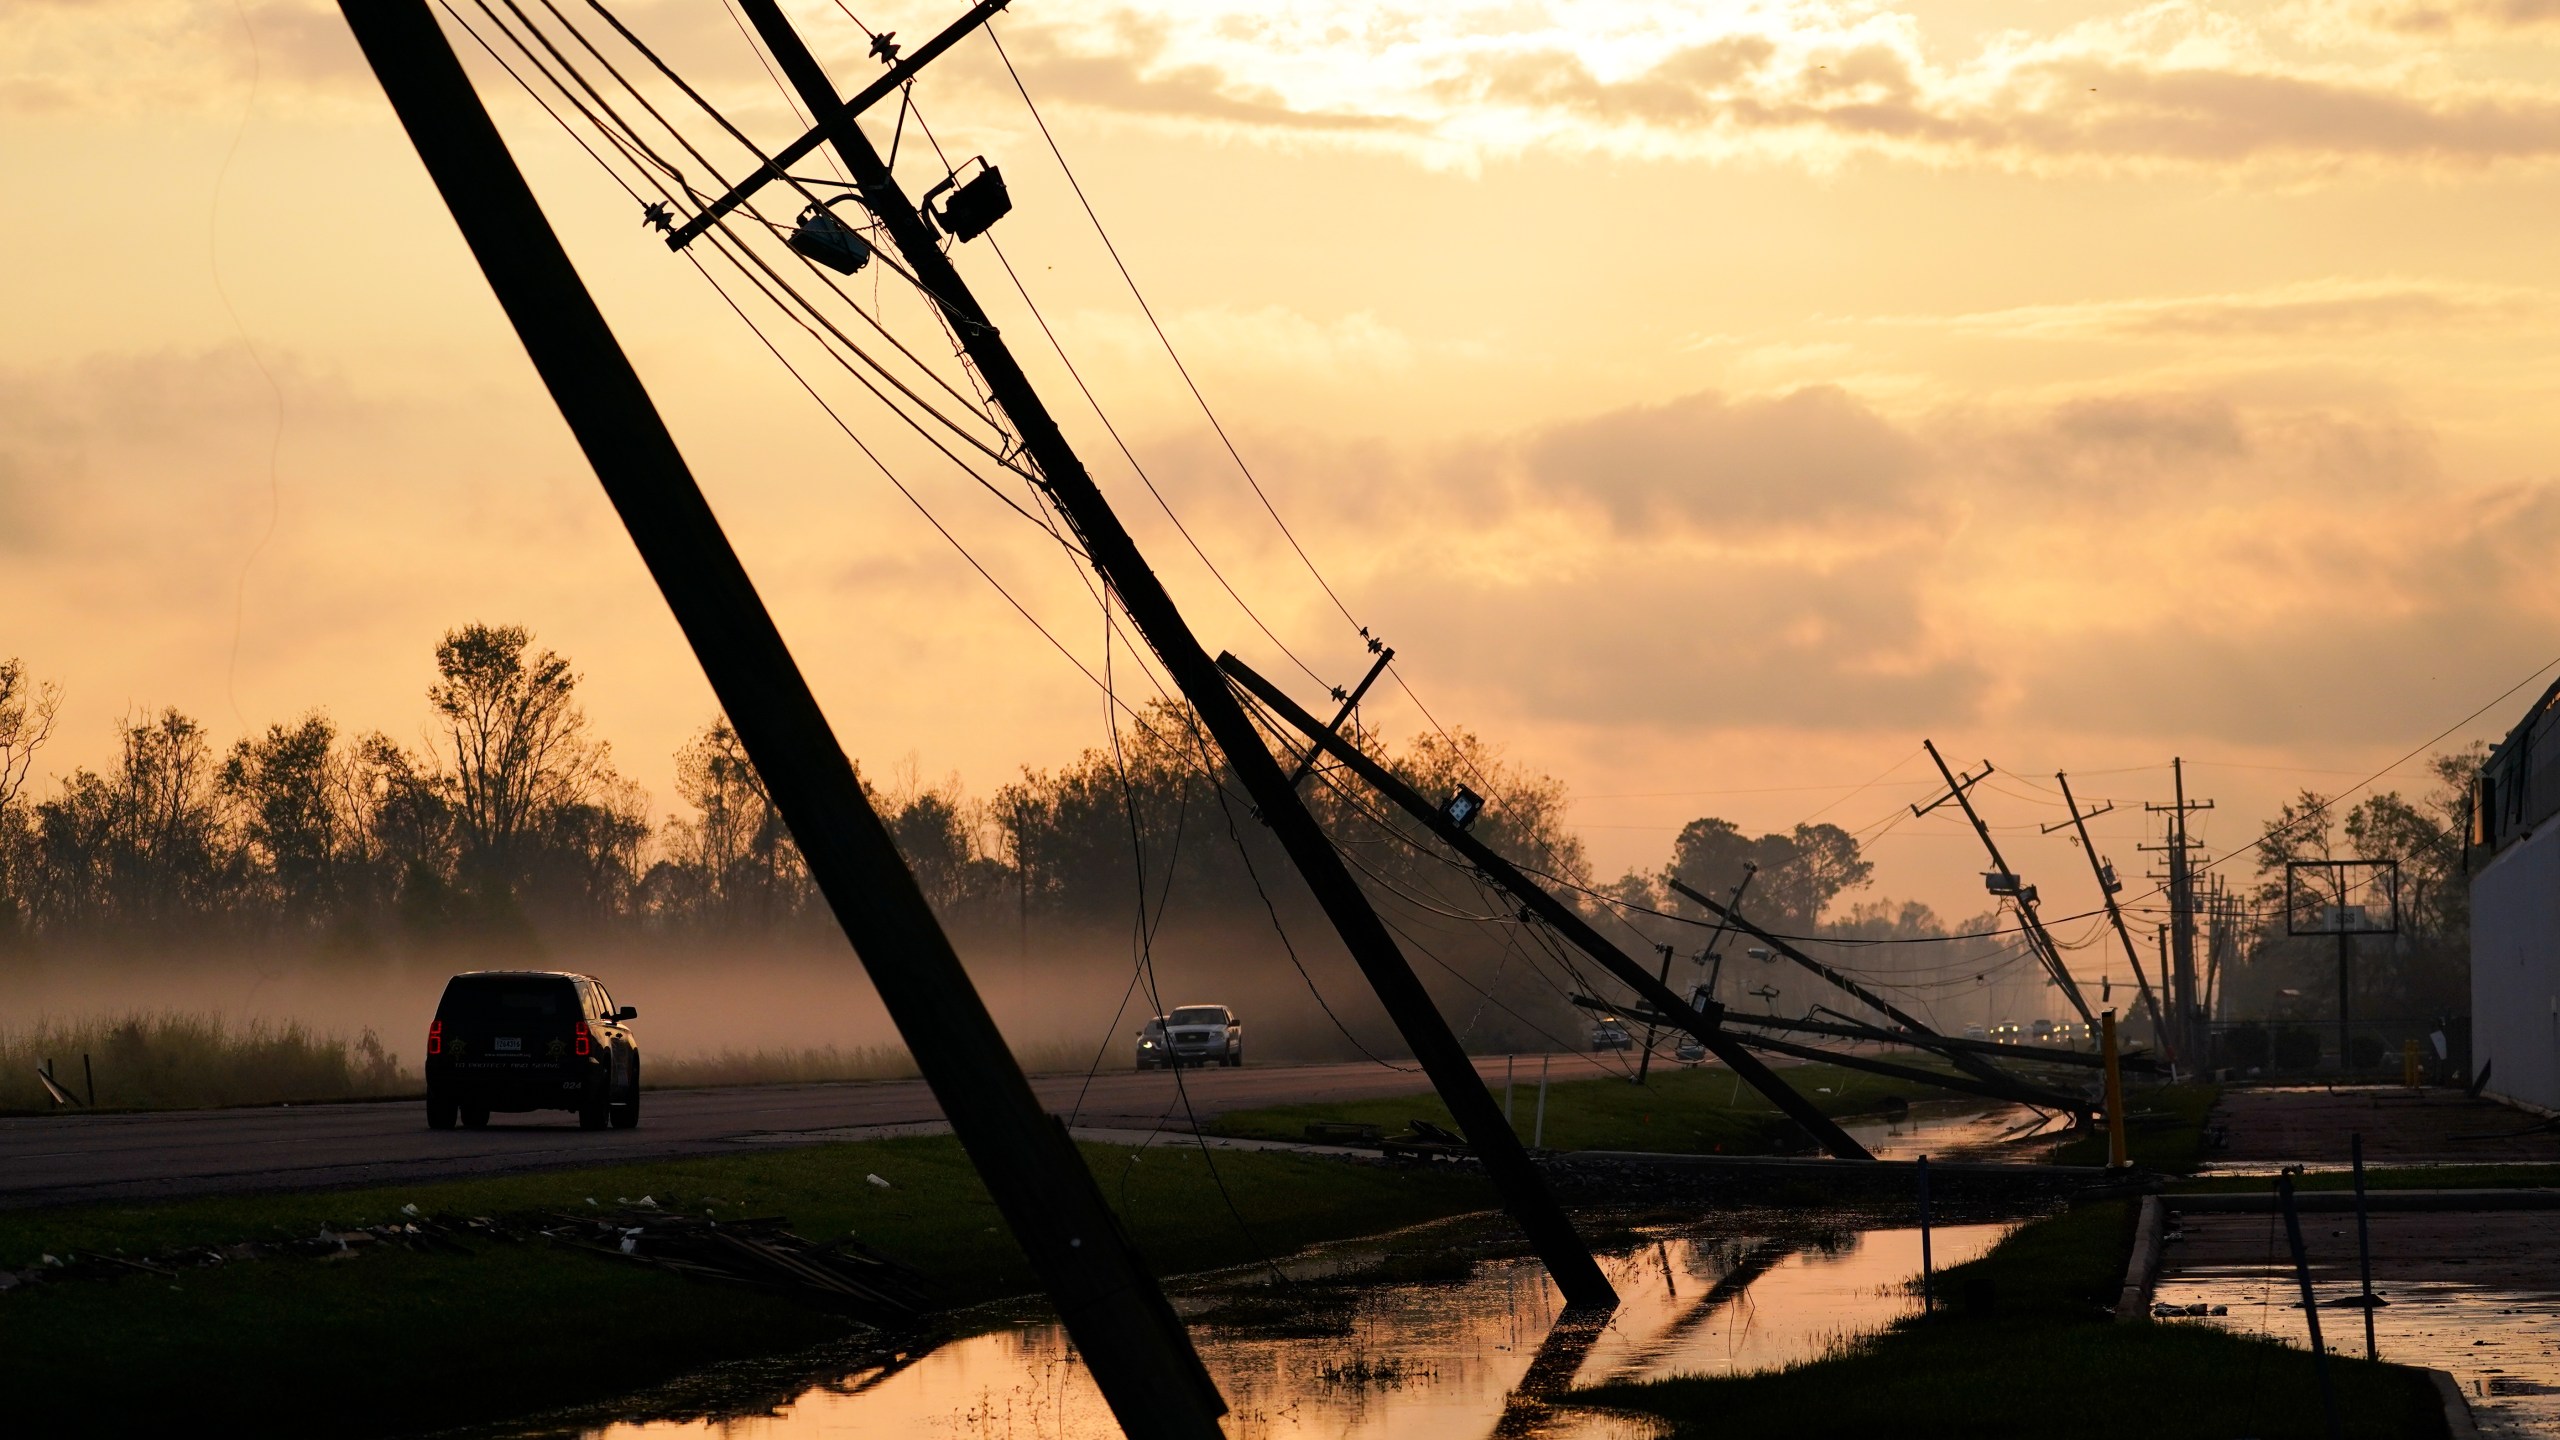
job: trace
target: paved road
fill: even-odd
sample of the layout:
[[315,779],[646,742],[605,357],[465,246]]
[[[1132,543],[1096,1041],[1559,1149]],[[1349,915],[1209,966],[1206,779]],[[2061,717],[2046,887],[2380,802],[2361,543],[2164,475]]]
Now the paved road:
[[[744,1144],[814,1144],[859,1133],[910,1133],[942,1129],[939,1108],[921,1080],[646,1092],[640,1128],[586,1133],[566,1113],[495,1117],[485,1130],[428,1131],[417,1101],[141,1114],[0,1119],[0,1207],[377,1184],[736,1151]],[[1422,1075],[1358,1063],[1184,1072],[1192,1112],[1203,1118],[1231,1109],[1404,1094],[1429,1088]],[[1171,1072],[1114,1072],[1094,1077],[1052,1076],[1033,1081],[1044,1105],[1086,1129],[1147,1131],[1163,1123],[1188,1128]],[[1503,1061],[1479,1061],[1492,1085],[1501,1086]]]

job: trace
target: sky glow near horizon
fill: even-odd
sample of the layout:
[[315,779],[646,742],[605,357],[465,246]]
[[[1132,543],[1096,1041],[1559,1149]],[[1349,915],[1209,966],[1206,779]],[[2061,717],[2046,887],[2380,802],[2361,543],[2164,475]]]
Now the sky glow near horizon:
[[[1353,613],[1390,641],[1432,712],[1568,783],[1596,867],[1655,866],[1682,820],[1720,813],[1755,831],[1818,817],[1869,830],[1925,790],[1919,739],[2005,772],[1984,808],[2059,913],[2094,905],[2082,861],[2051,837],[2053,770],[2121,808],[2096,828],[2127,875],[2172,753],[2188,756],[2217,850],[2242,840],[2287,792],[2360,778],[2559,656],[2550,241],[2560,210],[2560,6],[2537,0],[2244,5],[2047,3],[1068,5],[1021,0],[997,28],[1114,240],[1255,473]],[[579,664],[594,722],[665,810],[674,747],[711,713],[709,693],[329,5],[39,0],[0,11],[0,149],[27,207],[0,238],[14,339],[0,382],[0,644],[70,696],[49,769],[105,762],[123,713],[176,704],[228,739],[310,710],[415,741],[436,635],[466,618],[523,623]],[[475,54],[482,92],[704,482],[848,745],[873,773],[957,774],[975,794],[1106,741],[1101,697],[888,486],[593,162]],[[1158,488],[1270,628],[1329,683],[1355,681],[1365,657],[1193,409],[985,41],[968,41],[917,92],[942,152],[1001,163],[1018,205],[993,236]],[[983,240],[956,255],[1205,641],[1317,695],[1199,564],[1101,429]],[[851,387],[808,371],[934,515],[1087,665],[1100,669],[1101,619],[1068,559]],[[719,0],[656,0],[616,10],[766,145],[800,130]],[[1879,837],[1876,893],[1980,910],[1979,848],[1946,811]],[[848,89],[870,73],[861,33],[833,5],[789,7]],[[855,11],[914,44],[960,7],[902,2]],[[892,281],[883,319],[937,363],[948,347]],[[1390,686],[1370,719],[1396,737],[1426,723]],[[898,168],[914,191],[942,172],[910,130]],[[2500,733],[2529,690],[2452,738]]]

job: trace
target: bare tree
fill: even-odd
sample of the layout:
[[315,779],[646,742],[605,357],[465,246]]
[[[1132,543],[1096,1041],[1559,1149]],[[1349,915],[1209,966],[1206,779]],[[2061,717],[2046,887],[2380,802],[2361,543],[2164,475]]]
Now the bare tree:
[[59,684],[49,682],[30,689],[21,659],[0,660],[0,817],[9,814],[31,774],[34,756],[50,738],[63,696]]
[[527,843],[555,810],[587,802],[603,769],[600,748],[587,737],[587,721],[572,699],[578,678],[564,658],[549,650],[527,656],[532,637],[524,627],[473,624],[448,632],[436,651],[439,680],[427,693],[442,729],[440,758],[448,765],[462,859],[474,880],[485,882],[518,874]]

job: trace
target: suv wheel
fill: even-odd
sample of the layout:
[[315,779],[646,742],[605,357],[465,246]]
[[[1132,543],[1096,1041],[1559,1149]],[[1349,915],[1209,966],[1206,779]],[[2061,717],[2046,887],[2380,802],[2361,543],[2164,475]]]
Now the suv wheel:
[[619,1129],[633,1129],[638,1125],[640,1112],[640,1092],[635,1078],[630,1089],[627,1100],[621,1104],[612,1107],[610,1117],[611,1127]]
[[426,1123],[430,1129],[449,1130],[455,1126],[457,1118],[457,1105],[451,1098],[430,1090],[426,1103]]
[[1240,1068],[1243,1062],[1243,1052],[1241,1042],[1230,1051],[1224,1063],[1227,1068]]
[[588,1096],[583,1099],[578,1111],[579,1127],[584,1130],[601,1130],[607,1127],[610,1108],[609,1093],[603,1086],[599,1085],[589,1092]]
[[491,1111],[485,1106],[462,1105],[460,1109],[461,1123],[467,1128],[478,1129],[487,1127]]

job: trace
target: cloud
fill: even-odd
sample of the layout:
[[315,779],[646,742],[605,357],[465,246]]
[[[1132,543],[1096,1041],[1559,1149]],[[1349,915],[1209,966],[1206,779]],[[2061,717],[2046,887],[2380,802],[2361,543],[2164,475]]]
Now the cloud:
[[2434,37],[2476,33],[2499,34],[2560,26],[2560,0],[2448,0],[2415,0],[2411,2],[2366,8],[2358,17],[2379,28],[2401,34]]
[[1837,387],[1810,387],[1778,398],[1732,401],[1712,393],[1608,414],[1546,430],[1525,445],[1526,480],[1535,490],[1566,494],[1595,504],[1619,532],[1633,535],[1664,524],[1737,532],[1907,516],[1920,507],[1914,485],[1929,463],[1921,446]]
[[1125,11],[1113,17],[1107,49],[1073,49],[1059,29],[1031,24],[1013,32],[1011,54],[1028,87],[1040,98],[1128,114],[1270,129],[1360,132],[1414,130],[1418,123],[1405,117],[1297,107],[1276,91],[1247,81],[1212,63],[1169,60],[1170,28],[1162,21]]
[[0,6],[0,114],[41,115],[73,112],[152,113],[209,108],[237,113],[250,99],[253,83],[262,110],[315,97],[343,100],[372,90],[370,74],[335,5],[322,0],[263,0],[245,9],[168,0],[115,0],[111,3],[43,3]]
[[[1094,108],[1271,134],[1331,131],[1397,138],[1431,160],[1546,150],[1781,161],[1830,168],[1855,155],[2024,170],[2276,165],[2316,172],[2343,164],[2546,162],[2560,155],[2560,88],[2412,61],[2405,48],[2331,45],[2332,17],[2288,8],[2246,18],[2190,0],[2165,0],[2040,33],[2014,29],[1958,41],[1933,31],[1929,12],[1818,0],[1785,0],[1744,10],[1631,8],[1590,5],[1316,6],[1281,25],[1221,3],[1054,22],[1011,32],[1041,45],[1042,91]],[[2538,23],[2560,0],[2452,0],[2446,13],[2478,11],[2511,25]]]
[[1639,552],[1572,573],[1489,573],[1458,563],[1402,569],[1369,588],[1390,635],[1428,652],[1440,673],[1465,673],[1480,703],[1548,720],[1687,730],[1778,724],[1825,730],[1959,723],[1978,717],[1990,694],[1992,667],[1938,639],[1929,620],[1927,569],[1937,558],[1924,552],[1826,567],[1776,559],[1700,563],[1695,557]]
[[2551,312],[2553,297],[2548,291],[2447,281],[2325,278],[2252,291],[2016,307],[1944,317],[1914,316],[1878,317],[1860,322],[1898,326],[1941,326],[1956,331],[2014,338],[2103,338],[2145,340],[2255,340],[2291,342],[2310,337],[2388,334],[2418,330],[2483,329],[2539,322]]

